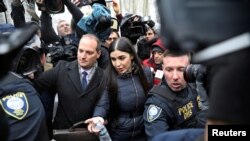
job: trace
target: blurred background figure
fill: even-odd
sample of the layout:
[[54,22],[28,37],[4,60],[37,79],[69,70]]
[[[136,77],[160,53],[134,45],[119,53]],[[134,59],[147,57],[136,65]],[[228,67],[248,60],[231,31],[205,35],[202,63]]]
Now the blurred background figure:
[[151,46],[157,41],[158,37],[158,35],[154,28],[155,24],[155,22],[151,20],[149,20],[149,21],[146,25],[146,31],[144,35],[139,40],[137,44],[138,51],[137,53],[142,61],[144,61],[146,59],[150,58],[151,48],[152,50]]
[[162,64],[164,51],[166,50],[166,46],[165,48],[161,40],[162,39],[156,39],[158,40],[154,43],[153,44],[151,48],[151,57],[147,59],[146,59],[142,62],[143,66],[145,66],[150,67],[152,72],[154,76],[154,85],[156,85],[160,83],[162,81],[163,77]]
[[105,47],[109,48],[113,41],[119,38],[120,36],[117,30],[112,29],[110,35],[109,36],[105,41]]
[[70,25],[67,21],[63,20],[60,20],[57,25],[57,32],[59,36],[65,36],[71,34],[72,34],[72,30]]

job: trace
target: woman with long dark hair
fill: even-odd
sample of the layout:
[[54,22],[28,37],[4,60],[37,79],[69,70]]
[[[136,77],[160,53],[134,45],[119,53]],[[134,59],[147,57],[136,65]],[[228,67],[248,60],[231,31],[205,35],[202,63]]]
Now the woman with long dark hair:
[[153,80],[151,72],[149,68],[142,68],[140,61],[137,55],[131,42],[125,37],[121,37],[114,41],[111,45],[109,49],[110,64],[106,69],[107,77],[103,80],[107,82],[107,87],[97,105],[93,114],[93,118],[89,119],[84,122],[88,124],[88,129],[91,133],[95,133],[99,132],[95,128],[95,124],[100,121],[103,125],[107,120],[107,128],[110,135],[113,141],[142,141],[146,140],[146,136],[144,130],[143,119],[142,117],[144,108],[144,104],[146,100],[148,90],[153,86],[152,80]]

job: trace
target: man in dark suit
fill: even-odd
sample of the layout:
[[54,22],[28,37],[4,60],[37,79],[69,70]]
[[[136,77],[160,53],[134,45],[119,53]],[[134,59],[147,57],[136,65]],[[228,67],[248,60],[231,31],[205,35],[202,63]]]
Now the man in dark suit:
[[55,89],[58,94],[58,106],[56,114],[53,125],[53,129],[63,129],[71,127],[75,123],[85,120],[92,117],[92,113],[104,87],[104,82],[100,79],[103,78],[103,70],[97,66],[97,60],[101,54],[100,46],[100,42],[98,38],[94,35],[90,34],[85,34],[87,35],[83,35],[79,43],[77,56],[77,60],[71,62],[61,61],[52,69],[45,72],[34,82],[36,87],[39,89]]

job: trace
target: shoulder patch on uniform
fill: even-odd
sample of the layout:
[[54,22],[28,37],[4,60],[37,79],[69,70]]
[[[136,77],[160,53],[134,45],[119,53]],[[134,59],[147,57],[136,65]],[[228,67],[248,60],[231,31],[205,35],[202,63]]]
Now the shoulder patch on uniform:
[[159,107],[151,104],[151,106],[150,104],[147,110],[147,121],[150,122],[151,122],[158,118],[161,113],[162,109]]
[[23,119],[26,115],[28,113],[29,105],[27,99],[27,98],[24,92],[16,92],[18,93],[7,95],[5,96],[0,99],[0,103],[2,106],[2,107],[6,114],[19,120]]

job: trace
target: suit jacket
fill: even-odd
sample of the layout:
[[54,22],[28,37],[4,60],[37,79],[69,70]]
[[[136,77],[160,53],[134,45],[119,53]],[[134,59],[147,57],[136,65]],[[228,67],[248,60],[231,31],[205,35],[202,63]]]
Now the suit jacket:
[[95,72],[88,85],[84,91],[81,84],[78,65],[77,60],[72,62],[60,61],[54,68],[43,73],[35,82],[36,87],[40,89],[50,89],[52,88],[57,90],[58,96],[58,106],[56,114],[54,121],[54,129],[63,129],[71,127],[74,123],[85,120],[92,117],[93,111],[96,104],[104,88],[104,84],[102,80],[104,74],[101,68],[97,67]]

